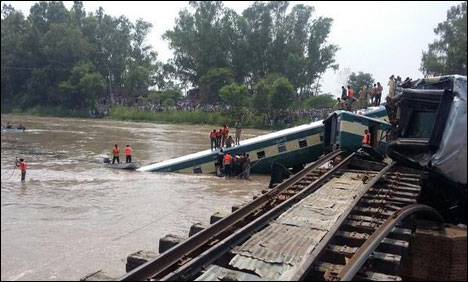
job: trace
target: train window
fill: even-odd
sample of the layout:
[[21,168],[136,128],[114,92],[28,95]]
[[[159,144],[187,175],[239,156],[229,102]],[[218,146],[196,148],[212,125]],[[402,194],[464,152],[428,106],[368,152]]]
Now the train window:
[[307,147],[307,140],[305,139],[301,139],[303,140],[299,140],[299,146],[300,148]]
[[265,157],[265,151],[261,151],[257,152],[257,158],[260,159]]
[[202,171],[201,167],[195,167],[197,168],[193,168],[193,173],[200,174],[202,173]]
[[284,143],[280,143],[282,144],[278,144],[278,152],[281,153],[287,151],[286,144]]

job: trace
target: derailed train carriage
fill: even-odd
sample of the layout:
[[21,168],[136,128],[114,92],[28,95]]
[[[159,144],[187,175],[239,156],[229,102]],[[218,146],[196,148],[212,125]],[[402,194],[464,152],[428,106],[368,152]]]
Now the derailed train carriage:
[[[318,121],[245,140],[238,146],[224,149],[224,153],[229,152],[233,155],[241,155],[244,153],[248,153],[251,160],[251,171],[254,173],[270,173],[272,165],[276,163],[288,168],[293,168],[300,169],[304,164],[309,163],[317,159],[330,149],[328,142],[324,142],[325,128],[323,121]],[[361,116],[343,111],[336,112],[336,116],[341,116],[343,133],[341,138],[349,138],[349,141],[339,143],[342,149],[346,149],[353,150],[361,145],[363,132],[363,128],[377,129],[382,131],[382,127],[383,121],[388,119],[385,107],[380,106],[361,111]],[[218,151],[205,150],[200,152],[141,167],[138,171],[197,173],[215,173],[218,156]],[[378,126],[368,126],[377,124]]]
[[466,222],[467,176],[467,118],[466,114],[467,82],[467,76],[451,75],[439,77],[422,79],[413,82],[405,88],[398,88],[395,97],[388,100],[387,106],[389,118],[392,125],[391,134],[391,141],[388,146],[388,155],[392,158],[415,168],[426,170],[429,175],[424,185],[422,202],[437,208],[446,219],[453,222]]

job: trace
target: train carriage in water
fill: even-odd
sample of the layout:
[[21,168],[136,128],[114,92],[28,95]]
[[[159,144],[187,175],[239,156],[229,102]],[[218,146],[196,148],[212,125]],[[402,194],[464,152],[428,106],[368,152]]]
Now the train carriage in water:
[[[233,155],[241,155],[244,153],[248,153],[251,161],[251,169],[252,173],[270,173],[272,164],[276,162],[288,168],[301,168],[304,164],[312,162],[316,160],[329,149],[325,148],[324,139],[324,131],[325,127],[323,121],[318,121],[271,133],[242,141],[240,145],[230,148],[223,148],[224,153],[229,152]],[[138,169],[140,171],[163,172],[202,173],[216,173],[216,163],[218,159],[218,151],[205,150],[203,151],[145,166]],[[366,120],[354,115],[356,120],[352,123],[356,124],[363,121],[367,127],[369,122],[374,123],[378,120],[388,120],[387,113],[384,106],[378,107],[371,107],[366,110],[359,111],[362,116],[370,117],[373,121]],[[360,147],[363,133],[355,131],[353,135],[359,135],[345,145],[351,148]],[[345,115],[344,111],[340,111],[339,115]]]

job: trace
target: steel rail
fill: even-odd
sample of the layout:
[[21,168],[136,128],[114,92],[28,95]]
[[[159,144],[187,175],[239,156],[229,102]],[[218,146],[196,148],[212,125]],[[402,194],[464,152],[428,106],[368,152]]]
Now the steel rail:
[[352,153],[333,168],[324,174],[297,194],[280,204],[261,216],[252,221],[242,228],[237,230],[232,234],[200,255],[178,269],[162,278],[161,281],[171,281],[192,280],[193,276],[199,272],[205,267],[214,262],[232,248],[232,247],[241,243],[256,232],[264,228],[271,221],[276,218],[287,210],[293,205],[312,193],[319,188],[321,183],[326,180],[350,161],[356,154]]
[[417,213],[424,213],[433,215],[440,223],[444,223],[443,217],[434,209],[426,205],[415,204],[404,207],[387,219],[384,224],[377,229],[364,243],[341,270],[336,278],[343,281],[351,281],[359,271],[370,256],[398,223],[411,216]]
[[310,255],[304,258],[299,267],[292,277],[292,281],[304,280],[309,272],[310,272],[317,258],[318,258],[322,255],[330,241],[336,234],[343,223],[357,204],[370,188],[376,184],[388,171],[394,166],[395,162],[392,162],[386,166],[366,184],[365,188],[361,192],[353,201],[347,209],[343,213],[338,219],[331,230],[325,235],[316,248],[314,248]]
[[127,273],[120,278],[119,281],[138,281],[159,275],[178,263],[181,259],[185,258],[189,255],[221,234],[225,232],[244,219],[266,205],[274,199],[281,193],[291,186],[298,182],[310,172],[343,153],[341,150],[331,152],[296,174],[274,188],[238,210],[207,228],[197,233],[193,236],[170,249],[153,259]]

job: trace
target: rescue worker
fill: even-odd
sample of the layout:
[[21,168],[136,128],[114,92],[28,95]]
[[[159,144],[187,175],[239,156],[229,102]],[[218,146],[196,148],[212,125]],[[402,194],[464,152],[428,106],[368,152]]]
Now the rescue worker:
[[216,172],[217,176],[223,176],[223,171],[224,171],[223,167],[223,163],[224,155],[222,147],[218,153],[217,157],[217,161],[215,165],[216,167]]
[[228,148],[232,147],[232,146],[234,143],[234,138],[233,140],[232,136],[229,136],[226,141],[226,148]]
[[367,145],[371,146],[371,135],[367,129],[365,129],[364,132],[364,134],[362,142],[363,145]]
[[240,122],[236,122],[235,127],[236,131],[235,129],[235,145],[239,145],[240,143],[241,129],[242,131],[241,124]]
[[379,106],[381,102],[381,98],[383,89],[382,85],[379,83],[381,82],[377,82],[376,94],[375,99],[375,106]]
[[132,157],[133,149],[128,145],[126,145],[125,151],[126,159],[126,163],[131,163],[132,161]]
[[388,97],[393,98],[395,95],[396,86],[397,82],[393,75],[391,75],[389,79],[388,86],[389,86],[389,90],[387,98]]
[[226,146],[225,145],[225,141],[227,140],[229,132],[229,129],[226,124],[225,124],[222,130],[222,147]]
[[113,150],[112,149],[113,157],[112,164],[116,163],[115,162],[116,159],[119,165],[120,163],[120,158],[119,160],[120,150],[117,144],[115,144]]
[[211,131],[209,136],[210,138],[211,146],[211,150],[212,150],[217,148],[216,141],[216,131],[214,128],[212,132]]
[[227,176],[231,176],[231,172],[232,158],[231,154],[228,152],[227,152],[224,157],[223,164],[224,162],[224,167],[225,175]]
[[352,111],[352,106],[355,100],[356,100],[355,96],[355,92],[353,88],[349,85],[346,87],[348,88],[347,97],[347,109],[348,111]]
[[242,165],[242,171],[241,178],[243,178],[248,180],[250,175],[251,161],[250,162],[249,154],[245,154],[244,152],[244,155]]
[[222,148],[221,145],[221,141],[223,133],[222,134],[222,129],[219,129],[216,133],[216,138],[217,148]]
[[21,158],[20,157],[19,162],[17,158],[15,163],[17,168],[18,167],[21,171],[21,181],[24,182],[25,180],[26,170],[29,168],[27,164],[25,163],[23,158]]

